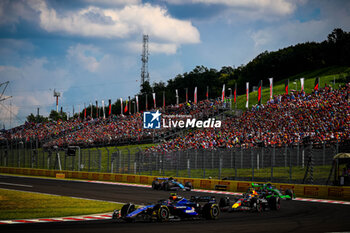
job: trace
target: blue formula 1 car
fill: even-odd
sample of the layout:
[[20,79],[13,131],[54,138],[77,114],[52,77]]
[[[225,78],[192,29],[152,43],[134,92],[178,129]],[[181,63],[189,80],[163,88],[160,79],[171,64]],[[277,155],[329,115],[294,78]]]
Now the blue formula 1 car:
[[215,197],[207,196],[192,196],[190,200],[188,200],[185,198],[172,194],[168,200],[160,200],[157,204],[144,206],[136,209],[134,204],[129,203],[124,205],[121,210],[116,210],[113,212],[112,219],[118,219],[123,220],[128,222],[132,222],[137,220],[146,221],[156,221],[163,222],[171,220],[192,219],[199,219],[203,218],[208,219],[217,219],[220,214],[220,209],[216,202]]
[[184,184],[183,184],[175,179],[171,177],[169,178],[156,178],[152,183],[152,189],[156,190],[175,191],[183,190],[184,191],[189,191],[194,188],[191,182],[187,182]]

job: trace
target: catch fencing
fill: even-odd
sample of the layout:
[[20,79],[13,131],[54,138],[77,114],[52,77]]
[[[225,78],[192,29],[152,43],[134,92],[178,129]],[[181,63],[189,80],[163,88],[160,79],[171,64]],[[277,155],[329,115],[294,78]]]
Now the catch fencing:
[[208,150],[203,149],[161,153],[147,152],[136,146],[130,147],[105,147],[81,149],[77,147],[67,148],[44,149],[39,147],[37,141],[24,142],[20,140],[10,144],[4,144],[0,146],[0,166],[6,167],[35,168],[77,171],[100,172],[163,176],[198,178],[206,178],[236,180],[293,183],[326,184],[332,165],[333,158],[339,151],[338,143],[330,145],[323,144],[319,145],[302,145],[275,147],[218,149]]

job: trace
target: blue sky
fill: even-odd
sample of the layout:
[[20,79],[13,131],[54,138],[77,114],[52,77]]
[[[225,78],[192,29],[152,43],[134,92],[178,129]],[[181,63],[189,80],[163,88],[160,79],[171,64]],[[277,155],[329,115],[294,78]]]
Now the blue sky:
[[0,124],[8,128],[24,123],[26,116],[40,108],[40,113],[47,116],[51,110],[55,108],[54,89],[62,93],[58,103],[64,110],[72,114],[73,108],[77,111],[92,102],[111,99],[113,102],[122,97],[132,96],[139,92],[140,79],[142,34],[148,34],[150,45],[149,70],[151,82],[165,81],[185,72],[189,72],[198,65],[219,69],[224,66],[239,66],[248,62],[263,51],[273,51],[287,46],[309,41],[323,41],[333,29],[339,27],[346,31],[350,31],[350,1],[340,0],[155,0],[80,0],[70,1],[48,0],[0,0],[0,82],[11,81],[4,95],[13,97],[0,104]]

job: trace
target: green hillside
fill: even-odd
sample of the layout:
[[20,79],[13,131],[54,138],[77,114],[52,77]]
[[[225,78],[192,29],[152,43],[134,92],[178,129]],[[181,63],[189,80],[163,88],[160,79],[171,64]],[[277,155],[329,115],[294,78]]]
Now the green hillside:
[[[293,76],[289,78],[289,91],[297,89],[299,92],[301,87],[300,80],[301,76],[305,78],[304,84],[305,92],[310,94],[313,90],[316,77],[320,78],[319,86],[324,88],[325,84],[333,86],[333,83],[335,80],[336,88],[339,88],[339,84],[345,84],[345,78],[350,75],[350,67],[343,67],[334,66],[320,69],[310,72],[306,72]],[[273,95],[285,94],[285,80],[277,82],[273,84]],[[265,104],[269,99],[270,92],[269,87],[269,80],[263,80],[262,103]],[[246,94],[237,96],[237,109],[245,110],[246,100]],[[258,103],[257,98],[257,91],[249,92],[249,108]],[[250,83],[250,91],[252,90],[252,86]],[[256,83],[260,82],[256,79]],[[233,110],[235,107],[233,104]]]

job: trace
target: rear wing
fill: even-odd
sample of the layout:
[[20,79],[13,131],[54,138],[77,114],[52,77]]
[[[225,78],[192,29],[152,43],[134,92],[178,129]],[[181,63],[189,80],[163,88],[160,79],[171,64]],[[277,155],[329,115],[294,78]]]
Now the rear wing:
[[190,201],[193,202],[216,202],[216,200],[215,196],[191,196]]

